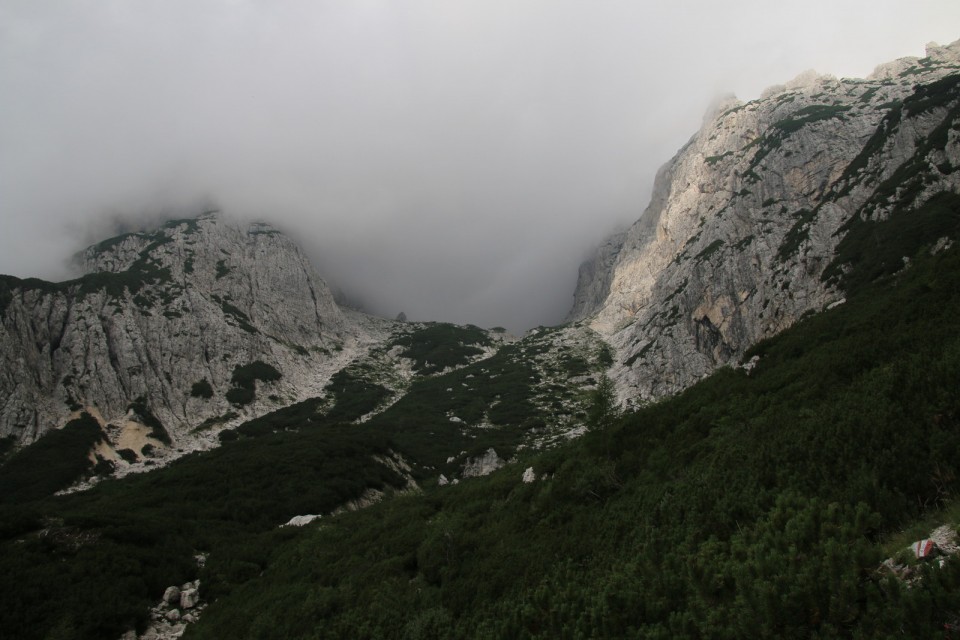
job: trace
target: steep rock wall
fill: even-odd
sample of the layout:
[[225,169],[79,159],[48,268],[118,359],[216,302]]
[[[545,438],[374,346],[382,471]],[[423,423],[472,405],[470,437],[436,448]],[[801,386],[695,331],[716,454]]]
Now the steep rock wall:
[[[581,271],[570,321],[587,322],[617,348],[618,361],[611,371],[622,401],[653,399],[679,391],[724,364],[733,363],[751,345],[786,328],[810,311],[819,311],[844,298],[835,280],[822,279],[852,218],[881,218],[897,207],[915,207],[936,193],[960,191],[960,156],[957,88],[960,71],[960,41],[946,47],[929,45],[926,59],[907,58],[881,66],[867,79],[839,79],[807,72],[788,84],[770,88],[758,99],[745,104],[730,99],[706,116],[703,127],[658,173],[651,202],[641,217],[624,235],[611,239]],[[898,180],[918,172],[923,176],[911,189],[898,188]]]
[[[162,424],[176,447],[204,434],[195,429],[219,417],[249,417],[307,397],[319,395],[330,376],[379,334],[375,320],[339,309],[325,283],[293,242],[275,229],[263,224],[240,226],[213,214],[169,223],[155,231],[123,235],[90,247],[77,257],[85,276],[67,283],[52,283],[3,276],[0,282],[0,435],[11,435],[22,443],[30,443],[49,429],[62,425],[74,410],[93,407],[105,421],[121,424],[127,416],[141,421],[148,416],[128,414],[128,407],[137,401]],[[227,400],[236,369],[259,360],[281,372],[280,380],[254,382],[255,400],[242,406]],[[213,395],[195,394],[194,384],[206,380]]]

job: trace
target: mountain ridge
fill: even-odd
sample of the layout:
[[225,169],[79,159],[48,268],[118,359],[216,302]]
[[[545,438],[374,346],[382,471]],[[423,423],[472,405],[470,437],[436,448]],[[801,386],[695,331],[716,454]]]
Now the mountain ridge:
[[[156,230],[124,234],[89,247],[75,258],[85,274],[74,280],[56,283],[5,276],[0,284],[0,355],[5,373],[0,378],[0,434],[26,444],[85,408],[104,423],[143,422],[130,408],[139,401],[163,426],[176,444],[211,445],[208,435],[195,431],[207,421],[230,415],[223,424],[255,416],[277,406],[319,394],[332,374],[368,345],[379,340],[392,323],[337,307],[327,286],[295,244],[271,226],[259,222],[242,227],[215,213],[192,219],[170,221]],[[281,373],[275,381],[260,381],[265,391],[232,403],[225,395],[238,386],[237,372],[246,366],[263,360]]]
[[[288,240],[264,226],[230,228],[213,219],[173,221],[164,229],[110,239],[81,256],[91,273],[67,284],[0,278],[1,336],[15,340],[24,384],[59,383],[56,409],[79,412],[66,426],[13,453],[0,439],[0,620],[0,633],[25,638],[321,637],[652,637],[939,637],[959,629],[960,558],[953,543],[936,562],[903,553],[936,530],[954,534],[960,523],[960,402],[960,244],[960,75],[942,57],[881,65],[877,81],[843,81],[807,75],[746,105],[721,104],[701,130],[660,173],[649,215],[602,247],[576,296],[577,320],[515,339],[500,331],[436,323],[396,323],[324,307],[326,295]],[[86,491],[54,496],[55,484],[87,471],[86,448],[118,453],[120,418],[158,446],[192,436],[162,409],[182,395],[212,413],[235,408],[238,416],[199,435],[217,448],[185,455],[150,474],[107,479]],[[167,380],[168,360],[156,361],[158,396],[131,397],[143,376],[124,366],[142,336],[175,336],[204,320],[215,347],[229,354],[200,382],[193,367]],[[113,373],[127,403],[103,416],[78,401],[79,383],[58,378],[75,353]],[[122,347],[90,360],[72,345],[87,324]],[[297,403],[281,395],[302,376],[314,394]],[[637,406],[613,407],[612,384]],[[188,604],[166,596],[177,584],[192,594]],[[171,343],[158,342],[148,353],[163,354]]]
[[[680,391],[718,367],[735,363],[751,345],[788,327],[805,315],[841,302],[846,297],[838,279],[822,279],[852,219],[878,219],[919,206],[938,192],[960,193],[955,84],[960,70],[960,41],[945,46],[929,45],[926,59],[908,58],[881,65],[868,79],[843,79],[806,73],[791,82],[770,88],[752,102],[727,101],[710,110],[700,131],[658,172],[650,205],[628,230],[611,238],[581,268],[569,321],[588,323],[616,348],[618,361],[611,372],[622,402],[654,399]],[[927,182],[912,190],[898,190],[891,181],[903,178],[907,166]],[[935,148],[921,141],[936,139]]]

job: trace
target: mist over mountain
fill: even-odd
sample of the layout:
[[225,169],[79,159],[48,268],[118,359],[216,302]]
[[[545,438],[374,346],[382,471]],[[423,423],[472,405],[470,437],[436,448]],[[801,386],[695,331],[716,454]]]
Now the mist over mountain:
[[0,157],[0,273],[58,279],[67,275],[62,261],[88,244],[112,235],[108,222],[119,216],[147,229],[163,212],[174,218],[216,207],[245,220],[266,220],[294,236],[328,280],[381,314],[506,326],[515,331],[561,321],[569,307],[578,265],[611,230],[636,220],[651,192],[654,172],[699,126],[704,109],[724,93],[745,99],[810,67],[839,76],[866,76],[878,60],[921,54],[924,42],[954,40],[960,7],[950,1],[817,2],[774,8],[755,0],[723,4],[699,2],[657,7],[631,2],[436,2],[290,3],[278,8],[254,2],[59,3],[51,5],[15,0],[0,6],[0,136],[4,150]]
[[[60,281],[0,275],[0,600],[0,636],[33,639],[410,638],[955,637],[960,631],[960,246],[960,44],[960,40],[881,64],[864,79],[804,72],[748,101],[714,101],[695,132],[657,172],[648,206],[633,224],[606,237],[580,267],[566,323],[512,335],[503,328],[416,321],[428,304],[452,296],[442,313],[500,313],[496,301],[548,266],[536,241],[517,255],[511,249],[524,235],[483,222],[505,236],[499,245],[470,234],[473,218],[375,219],[345,242],[343,225],[281,216],[275,227],[245,206],[223,213],[212,196],[199,208],[187,198],[78,220],[78,236],[103,232],[72,258],[76,278]],[[401,283],[416,274],[423,298],[396,284],[395,299],[376,287],[342,294],[325,282],[328,270],[343,282]],[[366,300],[395,306],[382,318],[349,308]],[[542,309],[534,298],[520,298],[524,312]],[[447,242],[458,233],[474,243]]]

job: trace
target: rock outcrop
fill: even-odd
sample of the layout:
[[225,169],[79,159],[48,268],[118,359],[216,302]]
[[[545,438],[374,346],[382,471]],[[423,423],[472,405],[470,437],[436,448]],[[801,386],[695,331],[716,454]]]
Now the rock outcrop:
[[212,213],[197,218],[169,222],[157,230],[119,236],[86,249],[77,259],[84,276],[62,284],[0,276],[0,436],[11,436],[26,445],[83,409],[98,417],[117,450],[123,450],[121,464],[131,464],[176,448],[194,448],[213,443],[216,429],[308,397],[320,396],[331,375],[378,337],[378,321],[338,307],[327,286],[292,240],[266,224],[239,225]]
[[280,526],[292,526],[301,527],[323,517],[319,514],[307,514],[305,515],[300,515],[292,517],[288,522]]
[[835,280],[823,277],[852,218],[881,220],[895,208],[912,209],[939,192],[960,192],[960,114],[960,41],[945,47],[930,45],[924,59],[909,58],[882,66],[868,79],[843,79],[806,73],[792,82],[766,90],[761,98],[747,103],[727,99],[708,114],[701,130],[658,172],[651,202],[641,217],[629,230],[610,239],[582,268],[569,321],[587,322],[617,349],[617,362],[611,370],[621,400],[639,401],[676,393],[724,364],[735,363],[749,346],[792,325],[806,313],[823,310],[845,297]]
[[138,635],[134,629],[123,634],[120,640],[176,640],[184,634],[188,625],[197,621],[205,606],[200,600],[199,581],[185,583],[181,586],[171,586],[166,589],[160,603],[150,609],[150,623],[142,635]]
[[493,448],[489,448],[482,455],[469,459],[464,466],[462,474],[462,478],[479,477],[491,474],[506,463],[501,459]]

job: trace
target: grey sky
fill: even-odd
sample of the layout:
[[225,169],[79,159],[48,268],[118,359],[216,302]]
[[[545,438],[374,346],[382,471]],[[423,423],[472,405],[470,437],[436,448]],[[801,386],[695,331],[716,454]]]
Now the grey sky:
[[951,42],[960,36],[960,4],[954,0],[815,0],[785,4],[764,0],[643,2],[606,0],[264,1],[222,0],[0,0],[0,274],[63,278],[65,257],[109,231],[112,219],[188,212],[212,201],[231,214],[267,220],[293,233],[329,281],[385,315],[506,326],[513,330],[559,322],[569,308],[579,262],[613,227],[635,221],[646,205],[655,171],[696,131],[710,102],[725,92],[747,99],[810,68],[840,76],[866,76],[879,62],[922,53],[926,41]]

